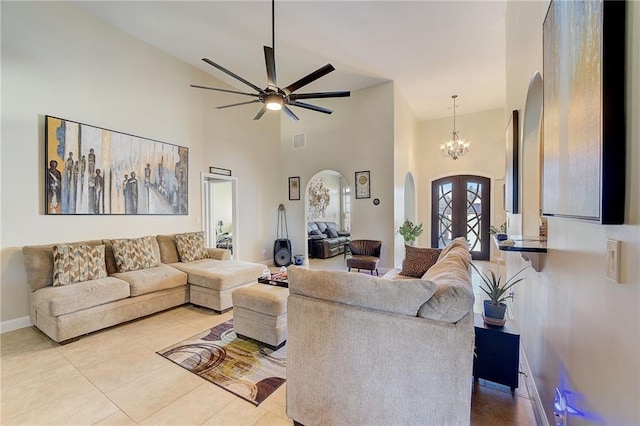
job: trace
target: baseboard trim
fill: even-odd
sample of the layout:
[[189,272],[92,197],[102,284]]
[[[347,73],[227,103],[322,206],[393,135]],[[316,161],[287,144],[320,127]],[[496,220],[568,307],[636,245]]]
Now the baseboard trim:
[[525,382],[529,396],[533,403],[532,405],[537,425],[542,426],[550,426],[549,422],[547,418],[533,377],[524,349],[521,344],[520,356],[521,356],[520,362],[526,375]]
[[29,316],[26,316],[18,318],[1,322],[0,323],[0,334],[11,331],[23,328],[31,327],[33,325],[30,320]]

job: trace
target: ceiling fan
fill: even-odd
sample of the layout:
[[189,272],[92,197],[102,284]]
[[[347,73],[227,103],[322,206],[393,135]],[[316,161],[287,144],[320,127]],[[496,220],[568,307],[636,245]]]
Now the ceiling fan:
[[251,93],[191,84],[191,87],[250,96],[258,99],[216,107],[220,109],[255,103],[264,103],[262,107],[253,120],[259,120],[267,110],[283,110],[292,121],[300,120],[288,106],[293,106],[307,109],[327,114],[331,114],[333,110],[299,101],[299,100],[344,97],[350,97],[350,91],[344,91],[309,93],[293,93],[299,89],[335,70],[331,64],[327,64],[320,68],[285,87],[281,87],[277,85],[275,57],[275,0],[272,0],[272,47],[264,46],[264,51],[267,75],[267,87],[262,89],[234,73],[207,58],[202,58],[203,61],[254,89],[258,93]]

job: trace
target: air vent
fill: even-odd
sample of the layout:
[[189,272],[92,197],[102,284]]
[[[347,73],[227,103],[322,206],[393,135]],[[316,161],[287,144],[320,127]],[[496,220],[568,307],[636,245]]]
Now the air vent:
[[293,137],[293,148],[294,150],[307,148],[306,147],[306,134],[304,133],[300,133],[298,134],[294,134]]

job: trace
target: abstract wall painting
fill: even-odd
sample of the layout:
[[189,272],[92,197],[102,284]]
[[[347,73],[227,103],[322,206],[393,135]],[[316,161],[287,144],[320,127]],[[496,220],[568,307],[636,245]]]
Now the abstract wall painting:
[[626,1],[556,1],[551,2],[543,26],[544,121],[543,126],[543,183],[542,205],[544,215],[564,217],[593,221],[604,224],[620,224],[624,222],[625,186],[625,155],[626,145],[625,122],[625,21]]
[[45,116],[45,186],[46,190],[45,213],[53,215],[188,215],[188,148],[50,116]]

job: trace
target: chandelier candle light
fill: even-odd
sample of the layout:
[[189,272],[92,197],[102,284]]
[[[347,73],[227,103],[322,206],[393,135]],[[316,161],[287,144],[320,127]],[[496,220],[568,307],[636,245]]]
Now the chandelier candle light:
[[447,158],[448,157],[456,160],[460,157],[466,154],[469,150],[470,142],[465,141],[464,139],[460,139],[458,132],[456,131],[455,120],[456,101],[457,95],[452,95],[453,101],[453,125],[452,139],[440,145],[441,152],[443,157]]

